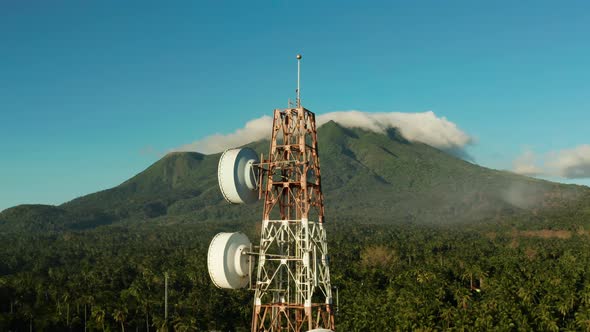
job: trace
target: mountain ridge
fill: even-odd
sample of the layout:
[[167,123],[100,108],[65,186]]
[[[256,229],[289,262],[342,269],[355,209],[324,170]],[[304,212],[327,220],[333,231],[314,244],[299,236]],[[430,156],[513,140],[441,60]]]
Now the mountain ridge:
[[[348,221],[388,223],[394,222],[441,223],[487,220],[522,213],[536,214],[539,210],[558,208],[578,199],[590,192],[590,188],[574,185],[561,184],[486,168],[456,157],[423,143],[407,141],[394,127],[380,134],[357,128],[344,128],[331,120],[318,129],[318,140],[327,218]],[[39,205],[27,205],[10,208],[0,212],[0,227],[10,225],[28,229],[83,229],[120,222],[194,222],[218,219],[232,221],[259,219],[261,214],[260,204],[228,208],[217,187],[217,165],[220,153],[207,155],[196,152],[176,152],[168,154],[141,172],[115,187],[80,197],[53,208]],[[266,154],[269,144],[266,139],[245,145]]]

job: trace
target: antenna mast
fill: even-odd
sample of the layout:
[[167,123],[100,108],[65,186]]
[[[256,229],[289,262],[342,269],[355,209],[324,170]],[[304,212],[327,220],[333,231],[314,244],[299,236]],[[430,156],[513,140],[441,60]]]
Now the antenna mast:
[[296,107],[299,108],[301,107],[300,90],[300,65],[302,57],[301,54],[297,54],[297,62],[298,66],[297,71],[297,88],[296,93],[297,91],[296,102]]

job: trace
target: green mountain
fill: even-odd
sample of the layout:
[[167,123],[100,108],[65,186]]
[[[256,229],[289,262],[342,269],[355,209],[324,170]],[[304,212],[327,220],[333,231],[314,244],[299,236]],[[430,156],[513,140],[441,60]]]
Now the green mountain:
[[[544,212],[570,208],[574,206],[590,206],[590,188],[582,186],[559,184],[481,167],[424,144],[406,141],[395,129],[380,133],[344,128],[332,122],[321,126],[318,135],[327,220],[387,223],[411,222],[422,223],[445,223],[502,219],[517,214],[534,216]],[[78,198],[57,207],[42,205],[22,205],[0,212],[0,229],[50,230],[91,228],[96,226],[124,222],[194,222],[210,220],[230,221],[257,220],[261,217],[261,204],[246,206],[229,206],[223,199],[217,187],[217,165],[220,154],[206,155],[190,152],[178,152],[167,155],[142,172],[116,187]],[[262,153],[267,153],[268,141],[260,141],[247,145]]]

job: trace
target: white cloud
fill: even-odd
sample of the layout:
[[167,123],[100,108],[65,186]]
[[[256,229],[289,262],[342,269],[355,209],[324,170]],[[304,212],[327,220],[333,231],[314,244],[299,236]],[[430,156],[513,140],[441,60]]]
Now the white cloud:
[[455,124],[444,117],[438,117],[431,111],[420,113],[402,113],[398,112],[380,113],[372,113],[356,111],[344,111],[324,114],[317,117],[318,124],[320,125],[331,120],[345,127],[352,128],[360,128],[380,133],[384,133],[389,128],[398,128],[403,137],[411,141],[421,142],[443,150],[449,150],[461,148],[472,142],[472,139]]
[[582,178],[590,178],[590,145],[580,145],[580,146],[570,149],[563,150],[555,153],[551,153],[547,165],[549,170],[556,175],[569,179]]
[[545,172],[541,168],[536,165],[536,157],[533,151],[527,150],[513,162],[513,172],[524,175],[530,176],[534,176],[543,174]]
[[272,117],[268,116],[263,116],[261,117],[247,122],[243,128],[238,129],[232,133],[228,134],[215,134],[174,149],[174,151],[197,151],[205,154],[209,154],[221,152],[228,148],[231,148],[239,146],[255,141],[269,137],[272,126]]
[[535,163],[535,154],[531,151],[526,151],[513,162],[513,171],[520,174],[534,176],[554,176],[569,179],[573,179],[590,178],[590,145],[581,145],[574,148],[549,152],[545,154],[542,165],[538,167]]
[[[472,142],[472,138],[464,132],[454,123],[443,117],[438,117],[431,111],[420,113],[402,113],[398,112],[380,113],[372,113],[357,111],[342,111],[318,115],[316,119],[318,127],[332,120],[344,127],[353,128],[360,128],[383,134],[389,128],[397,128],[406,140],[425,143],[439,149],[461,153],[463,148]],[[245,126],[229,134],[215,134],[177,148],[173,151],[196,151],[208,154],[220,152],[226,149],[243,145],[251,142],[269,137],[272,125],[272,118],[268,115],[247,122]]]

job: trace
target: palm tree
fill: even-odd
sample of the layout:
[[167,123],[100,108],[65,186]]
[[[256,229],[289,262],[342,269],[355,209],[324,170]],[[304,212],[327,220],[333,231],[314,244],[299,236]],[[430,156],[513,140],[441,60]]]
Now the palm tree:
[[467,304],[471,298],[471,292],[463,287],[459,286],[460,287],[455,287],[453,290],[453,295],[457,304],[457,306],[462,308],[464,310],[468,309],[467,308]]
[[61,302],[65,303],[66,305],[66,325],[69,326],[70,324],[70,318],[69,320],[70,314],[70,305],[69,301],[70,297],[68,292],[66,290],[61,297]]
[[118,308],[113,312],[113,316],[115,320],[116,321],[120,323],[121,327],[121,331],[125,331],[124,325],[126,317],[127,317],[127,309],[123,308],[124,309]]
[[449,307],[443,308],[441,312],[440,316],[443,320],[445,322],[444,327],[445,330],[449,329],[450,325],[450,323],[454,320],[455,312],[455,308],[450,306]]
[[558,310],[562,315],[563,320],[565,320],[566,316],[574,307],[575,303],[575,293],[566,291],[564,294],[562,291],[562,295],[560,300],[557,305]]
[[580,328],[587,332],[590,332],[590,310],[587,308],[583,308],[583,309],[576,312],[575,317],[576,325]]
[[106,314],[105,310],[100,307],[96,305],[92,307],[92,311],[91,318],[93,318],[97,326],[98,327],[104,330],[105,326],[105,318]]

